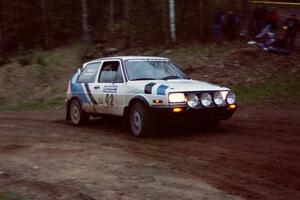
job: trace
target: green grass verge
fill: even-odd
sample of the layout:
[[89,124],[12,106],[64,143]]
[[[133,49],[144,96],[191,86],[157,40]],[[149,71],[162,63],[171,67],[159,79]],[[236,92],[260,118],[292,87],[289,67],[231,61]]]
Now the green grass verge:
[[233,89],[236,93],[238,97],[238,101],[243,104],[246,104],[267,101],[281,102],[292,103],[299,103],[300,99],[300,80],[295,78],[291,78],[287,80],[280,80],[272,81],[261,84],[257,84],[246,86],[237,86],[233,87]]
[[25,198],[12,192],[6,192],[2,194],[0,194],[0,200],[29,200]]
[[51,110],[61,110],[65,107],[63,99],[56,99],[58,100],[45,101],[41,102],[35,101],[29,101],[23,102],[16,104],[13,105],[7,104],[0,105],[0,111],[32,111]]

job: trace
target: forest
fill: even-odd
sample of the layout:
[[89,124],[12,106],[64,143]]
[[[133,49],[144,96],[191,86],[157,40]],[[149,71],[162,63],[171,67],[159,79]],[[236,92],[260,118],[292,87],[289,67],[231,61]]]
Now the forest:
[[[63,1],[53,0],[0,0],[0,51],[2,59],[6,57],[25,50],[36,48],[49,49],[82,40],[89,43],[103,43],[124,48],[135,46],[146,45],[154,46],[159,45],[171,45],[169,22],[170,6],[170,0],[67,0]],[[210,35],[212,24],[212,17],[216,9],[221,9],[225,12],[231,10],[235,11],[243,18],[249,5],[249,1],[243,0],[177,0],[172,2],[174,2],[176,30],[176,43],[182,43],[192,41],[205,41]]]

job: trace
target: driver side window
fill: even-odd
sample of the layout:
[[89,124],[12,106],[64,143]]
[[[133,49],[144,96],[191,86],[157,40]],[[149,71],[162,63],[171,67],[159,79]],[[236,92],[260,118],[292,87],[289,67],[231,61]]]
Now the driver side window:
[[121,62],[115,61],[106,61],[108,62],[104,62],[101,69],[99,80],[100,83],[124,83],[123,78],[120,63]]

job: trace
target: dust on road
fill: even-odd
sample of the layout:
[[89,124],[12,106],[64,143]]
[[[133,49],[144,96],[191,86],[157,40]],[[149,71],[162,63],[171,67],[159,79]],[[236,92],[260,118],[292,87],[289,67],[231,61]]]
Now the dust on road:
[[264,106],[243,106],[231,120],[222,123],[217,130],[209,130],[181,127],[167,128],[158,135],[151,138],[141,139],[135,138],[123,130],[120,121],[113,119],[92,120],[86,127],[74,127],[63,122],[64,113],[56,112],[0,112],[0,192],[14,192],[22,195],[29,199],[39,199],[43,200],[52,199],[72,200],[97,199],[232,199],[266,199],[275,200],[300,199],[300,106],[274,105],[270,107]]

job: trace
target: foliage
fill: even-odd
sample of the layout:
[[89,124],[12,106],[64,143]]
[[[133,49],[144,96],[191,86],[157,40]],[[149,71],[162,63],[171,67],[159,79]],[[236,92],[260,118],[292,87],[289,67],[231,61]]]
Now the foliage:
[[7,193],[0,194],[0,200],[26,200],[25,198],[12,192],[5,192]]
[[258,84],[239,86],[235,86],[234,90],[237,94],[240,102],[248,104],[249,103],[258,103],[262,101],[274,101],[276,102],[281,101],[285,103],[296,103],[300,101],[300,80],[294,77],[289,77],[288,79],[286,78],[271,81],[261,84],[262,83]]
[[[92,0],[86,1],[87,5],[87,13],[83,13],[81,0],[68,1],[44,0],[26,0],[20,1],[0,0],[0,53],[2,57],[35,48],[40,48],[49,49],[77,41],[82,39],[84,31],[83,20],[84,16],[87,15],[90,38],[96,43],[105,43],[109,45],[124,44],[126,47],[131,46],[155,46],[161,44],[167,44],[169,41],[169,13],[168,0],[144,0],[142,1],[132,0],[113,1],[111,5],[112,0]],[[177,36],[179,42],[202,41],[211,34],[212,26],[212,17],[217,8],[227,12],[234,4],[237,12],[241,12],[241,1],[228,0],[222,1],[194,0],[192,1],[175,1]],[[30,65],[28,56],[20,59],[20,64],[25,65]]]

